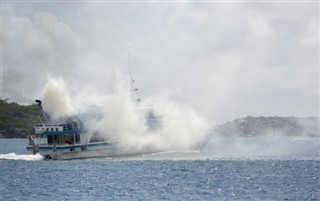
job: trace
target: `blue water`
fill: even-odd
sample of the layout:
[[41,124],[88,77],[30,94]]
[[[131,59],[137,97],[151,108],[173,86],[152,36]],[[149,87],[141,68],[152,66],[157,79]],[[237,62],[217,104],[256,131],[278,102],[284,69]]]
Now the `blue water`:
[[[250,149],[246,148],[239,156],[235,153],[241,151],[239,147],[233,151],[230,147],[224,152],[217,149],[217,142],[213,142],[214,147],[208,147],[200,152],[194,151],[169,152],[130,158],[114,158],[61,161],[28,160],[25,151],[26,140],[0,140],[1,152],[0,166],[1,170],[0,195],[0,200],[320,200],[320,177],[319,142],[312,140],[297,143],[305,148],[305,151],[292,151],[284,153],[268,152],[263,151],[259,154],[248,154]],[[285,147],[285,151],[290,147],[288,142]],[[294,140],[292,148],[297,146]],[[19,160],[14,160],[17,156],[21,156]],[[15,153],[9,157],[8,153]],[[214,153],[218,151],[218,157]],[[257,149],[253,146],[251,150]]]

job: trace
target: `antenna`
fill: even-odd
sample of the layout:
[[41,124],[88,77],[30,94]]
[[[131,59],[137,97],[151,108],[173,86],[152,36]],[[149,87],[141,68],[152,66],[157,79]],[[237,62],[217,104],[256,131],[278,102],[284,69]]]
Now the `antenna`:
[[128,52],[128,59],[129,71],[129,75],[130,89],[130,93],[132,97],[134,95],[132,94],[136,91],[138,91],[138,89],[136,88],[134,88],[134,83],[135,81],[132,75],[132,71],[131,56],[130,47],[129,45]]
[[132,76],[131,67],[131,59],[130,46],[128,49],[128,63],[129,67],[128,65],[129,69],[129,76],[130,88],[130,92],[132,96],[133,90],[133,86],[134,80]]

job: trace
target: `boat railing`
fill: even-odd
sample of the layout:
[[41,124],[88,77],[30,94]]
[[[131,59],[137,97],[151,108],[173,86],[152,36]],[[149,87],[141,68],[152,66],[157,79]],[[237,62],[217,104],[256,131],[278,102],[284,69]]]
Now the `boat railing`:
[[79,130],[80,127],[78,123],[74,122],[67,122],[69,123],[61,124],[46,124],[44,125],[40,124],[36,124],[33,126],[35,130],[36,129],[43,129],[47,131],[54,129],[57,131],[57,130],[55,129],[60,128],[64,131],[71,130]]

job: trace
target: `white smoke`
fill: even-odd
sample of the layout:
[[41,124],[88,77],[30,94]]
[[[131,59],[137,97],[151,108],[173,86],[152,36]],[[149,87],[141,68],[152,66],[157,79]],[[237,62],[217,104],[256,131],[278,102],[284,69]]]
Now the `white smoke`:
[[[112,94],[94,94],[93,97],[100,97],[99,101],[101,105],[95,105],[101,108],[99,112],[101,117],[97,119],[90,119],[82,114],[82,119],[85,126],[88,121],[89,123],[88,129],[92,132],[99,131],[99,137],[108,140],[113,140],[119,142],[122,146],[140,149],[148,148],[156,150],[167,150],[190,149],[194,148],[200,145],[205,141],[207,133],[209,127],[207,121],[199,116],[191,106],[179,104],[171,100],[163,94],[149,98],[153,102],[153,106],[143,103],[143,100],[139,101],[134,100],[129,90],[127,79],[118,72],[115,72]],[[80,111],[89,111],[90,107],[86,108],[82,105],[77,106],[77,112],[70,102],[80,102],[76,100],[71,100],[65,82],[62,78],[50,78],[42,93],[43,108],[51,117],[56,118],[63,116],[76,114]],[[159,124],[155,129],[150,129],[147,124],[147,119],[150,112],[154,113]],[[86,98],[87,101],[92,101],[85,105],[90,105],[98,104],[95,99]]]
[[210,3],[156,4],[141,3],[136,4],[100,3],[69,4],[53,2],[49,4],[33,3],[20,4],[7,2],[2,6],[3,27],[2,31],[3,53],[3,96],[17,101],[29,101],[37,97],[45,81],[45,74],[62,76],[66,79],[73,78],[82,82],[81,88],[90,88],[97,91],[106,91],[107,86],[104,81],[108,79],[111,66],[123,67],[127,65],[127,50],[130,45],[134,59],[134,72],[143,87],[144,94],[155,97],[155,93],[169,88],[178,92],[175,96],[179,103],[192,104],[196,111],[209,117],[214,124],[232,120],[246,115],[259,116],[316,116],[319,112],[319,70],[318,66],[319,32],[317,28],[319,23],[318,8],[310,4],[300,3],[287,5],[274,3],[267,6],[252,4],[242,4],[238,7],[231,4]]
[[160,115],[162,117],[162,121],[163,127],[160,129],[154,131],[153,135],[160,136],[159,146],[169,149],[170,147],[174,147],[180,149],[186,149],[191,148],[197,146],[201,144],[206,140],[206,136],[208,133],[209,125],[207,121],[202,117],[190,106],[177,103],[178,102],[170,101],[168,98],[161,96],[154,98],[155,104],[160,106],[155,109],[155,113]]
[[[167,150],[186,149],[193,148],[205,140],[205,137],[207,133],[208,125],[206,121],[202,118],[189,106],[179,104],[169,100],[165,95],[159,95],[156,97],[151,97],[154,106],[150,108],[150,106],[142,101],[137,102],[132,99],[126,79],[121,79],[121,75],[117,74],[118,79],[114,79],[118,82],[114,84],[114,93],[108,96],[104,105],[104,118],[97,124],[101,135],[108,139],[113,139],[118,141],[123,145],[142,149],[146,147],[161,150]],[[149,129],[147,125],[146,118],[151,110],[157,117],[160,125],[155,129]]]
[[160,96],[151,98],[155,106],[152,111],[157,117],[160,125],[155,129],[148,129],[146,117],[151,109],[141,109],[135,110],[136,105],[132,101],[128,90],[120,89],[117,93],[112,95],[105,105],[105,114],[103,119],[99,123],[99,128],[102,129],[101,132],[106,134],[108,138],[115,138],[125,145],[132,146],[137,148],[150,147],[157,149],[164,150],[189,149],[194,148],[205,140],[207,132],[209,127],[207,121],[199,116],[190,106],[184,105],[179,105],[178,103],[171,101],[166,97]]
[[304,157],[308,158],[312,157],[319,159],[320,155],[319,148],[320,150],[320,145],[319,138],[307,137],[304,136],[300,137],[274,136],[257,136],[255,137],[217,137],[211,138],[208,142],[207,146],[203,150],[203,155],[207,158],[249,158],[251,159],[260,158],[291,157],[297,158]]
[[75,111],[71,104],[70,96],[65,83],[64,79],[61,77],[57,78],[49,78],[48,82],[45,86],[42,92],[41,97],[43,109],[49,114],[51,118],[56,119],[57,119],[63,116],[68,116],[73,115]]

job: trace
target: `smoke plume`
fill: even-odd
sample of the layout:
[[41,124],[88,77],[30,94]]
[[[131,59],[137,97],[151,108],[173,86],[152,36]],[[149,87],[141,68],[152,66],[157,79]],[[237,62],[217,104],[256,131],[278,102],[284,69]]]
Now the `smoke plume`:
[[64,116],[69,116],[73,114],[75,112],[71,104],[71,102],[67,88],[64,81],[62,77],[58,77],[60,78],[49,78],[48,82],[45,86],[42,92],[41,97],[43,108],[50,116],[51,118],[56,119],[57,119]]
[[[43,108],[50,116],[56,119],[62,116],[72,115],[84,112],[80,116],[89,132],[98,132],[99,137],[108,140],[116,141],[125,146],[140,149],[149,148],[159,150],[166,150],[189,149],[198,148],[206,139],[208,132],[209,125],[205,119],[200,116],[196,112],[191,106],[179,104],[171,100],[163,94],[159,94],[158,96],[150,97],[150,101],[133,99],[133,97],[129,90],[129,86],[125,78],[116,72],[114,85],[113,93],[109,94],[96,94],[92,97],[100,97],[101,102],[100,105],[93,99],[85,105],[95,105],[101,109],[96,112],[100,118],[91,120],[86,112],[90,111],[90,107],[87,108],[83,105],[73,107],[70,102],[80,102],[76,100],[71,100],[65,82],[62,78],[50,78],[43,90],[42,94]],[[156,123],[155,128],[151,128],[148,124],[150,114],[154,115],[153,119]],[[86,100],[90,101],[88,96]]]

